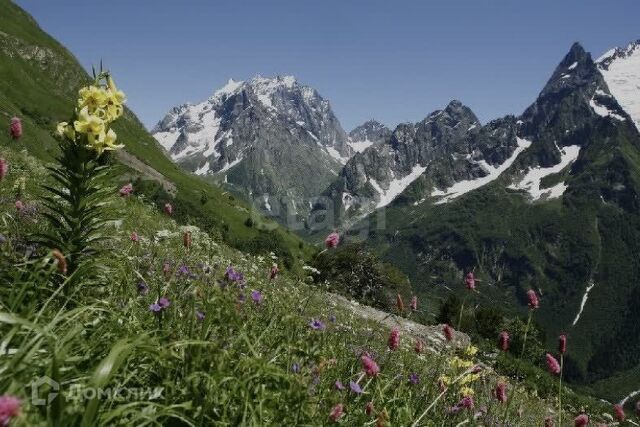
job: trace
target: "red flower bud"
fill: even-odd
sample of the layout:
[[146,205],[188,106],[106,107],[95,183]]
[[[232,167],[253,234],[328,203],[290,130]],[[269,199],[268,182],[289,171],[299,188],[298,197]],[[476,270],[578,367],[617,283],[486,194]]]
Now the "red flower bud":
[[589,421],[589,417],[585,414],[581,414],[575,418],[574,423],[575,427],[585,427],[588,425]]
[[443,327],[443,333],[447,341],[450,342],[453,340],[454,336],[454,330],[450,325],[446,324]]
[[562,354],[566,353],[567,340],[567,336],[564,334],[563,334],[559,336],[559,352]]
[[8,163],[4,158],[0,158],[0,180],[1,182],[8,173],[9,169],[9,167]]
[[547,367],[550,373],[556,375],[560,374],[561,370],[560,364],[559,363],[556,358],[551,355],[551,354],[547,353],[545,357],[546,357],[546,361]]
[[10,134],[13,139],[19,139],[22,135],[22,126],[21,119],[16,117],[12,117],[14,118],[11,118],[10,127]]
[[400,333],[398,329],[397,328],[393,328],[391,332],[389,337],[388,344],[389,349],[393,350],[394,351],[398,349],[400,341]]
[[474,290],[475,288],[475,277],[473,273],[474,272],[468,272],[465,278],[465,283],[468,290]]
[[510,337],[507,331],[502,331],[499,335],[499,340],[498,344],[499,348],[503,351],[507,351],[509,348],[510,341]]
[[496,386],[494,393],[497,400],[502,403],[506,402],[507,398],[506,389],[507,387],[505,383],[498,383]]
[[528,303],[529,308],[531,309],[535,309],[539,308],[539,300],[537,295],[535,291],[530,289],[527,293]]

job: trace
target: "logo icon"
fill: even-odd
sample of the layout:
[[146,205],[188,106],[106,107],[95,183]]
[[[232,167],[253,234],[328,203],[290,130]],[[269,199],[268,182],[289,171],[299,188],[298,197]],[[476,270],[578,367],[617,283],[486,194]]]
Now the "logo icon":
[[[57,396],[59,391],[60,387],[59,383],[47,376],[43,376],[35,380],[30,384],[31,390],[31,401],[32,405],[37,406],[42,406],[50,404]],[[46,395],[41,395],[40,390],[46,386]]]

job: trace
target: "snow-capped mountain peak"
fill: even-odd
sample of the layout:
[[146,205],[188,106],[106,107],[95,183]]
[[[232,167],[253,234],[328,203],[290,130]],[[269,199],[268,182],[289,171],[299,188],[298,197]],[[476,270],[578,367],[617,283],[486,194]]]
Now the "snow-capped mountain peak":
[[[314,89],[299,83],[293,76],[264,77],[259,75],[244,81],[230,80],[205,101],[195,104],[185,104],[171,109],[152,131],[155,138],[182,167],[198,175],[213,176],[250,198],[260,197],[260,206],[269,206],[276,215],[293,201],[298,202],[307,197],[318,195],[339,172],[342,166],[354,152],[347,142],[347,136],[327,101]],[[308,175],[314,176],[313,180],[306,179]],[[306,203],[295,203],[300,207]]]
[[245,82],[241,81],[235,81],[234,79],[230,78],[226,84],[221,88],[215,91],[212,99],[219,98],[224,96],[228,96],[234,93],[243,86]]
[[640,40],[631,43],[625,48],[616,48],[612,49],[607,52],[597,60],[598,69],[604,78],[611,93],[622,107],[633,120],[637,128],[640,130]]

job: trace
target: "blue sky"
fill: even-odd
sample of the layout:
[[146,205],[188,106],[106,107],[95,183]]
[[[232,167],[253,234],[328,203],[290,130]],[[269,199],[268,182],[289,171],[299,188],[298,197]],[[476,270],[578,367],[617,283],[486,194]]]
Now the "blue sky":
[[640,0],[545,0],[527,1],[505,0],[378,1],[316,0],[239,0],[235,1],[157,0],[17,0],[46,30],[68,47],[86,68],[102,59],[129,97],[129,105],[150,128],[171,108],[180,103],[202,101],[230,78],[244,80],[256,75],[292,74],[328,99],[346,131],[373,117],[392,127],[401,122],[418,120],[456,98],[472,108],[483,122],[511,113],[519,114],[532,102],[573,41],[578,41],[596,57],[610,48],[640,38]]

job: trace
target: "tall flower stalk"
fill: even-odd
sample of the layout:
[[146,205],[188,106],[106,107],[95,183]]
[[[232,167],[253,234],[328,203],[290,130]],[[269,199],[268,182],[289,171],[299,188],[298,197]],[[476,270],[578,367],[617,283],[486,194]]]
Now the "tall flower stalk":
[[[526,349],[528,334],[530,327],[534,310],[539,309],[539,300],[537,295],[534,290],[529,290],[527,293],[528,305],[529,309],[528,318],[524,332],[522,346],[520,356],[517,363],[516,370],[516,381],[520,371],[522,362]],[[508,414],[511,404],[515,397],[515,388],[512,398],[508,400],[503,417],[503,424],[505,424],[507,420]]]
[[105,211],[107,198],[113,191],[105,185],[105,178],[110,169],[105,153],[123,147],[116,144],[117,135],[109,126],[123,115],[124,93],[117,89],[109,73],[101,70],[90,85],[80,89],[75,111],[69,122],[60,122],[57,127],[60,152],[55,165],[48,168],[56,185],[44,185],[49,194],[43,198],[49,211],[44,213],[51,226],[48,233],[40,236],[43,243],[50,248],[61,252],[67,260],[67,273],[70,275],[98,252],[98,243],[107,237],[102,231],[104,225],[108,220]]
[[560,363],[559,383],[558,398],[558,425],[561,426],[562,424],[562,382],[564,363],[564,355],[566,351],[567,347],[567,335],[563,334],[559,336],[558,345],[559,343]]

